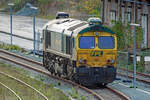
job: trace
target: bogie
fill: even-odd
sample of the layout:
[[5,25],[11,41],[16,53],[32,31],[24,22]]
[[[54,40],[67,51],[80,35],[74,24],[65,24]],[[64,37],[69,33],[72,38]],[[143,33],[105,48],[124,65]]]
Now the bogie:
[[71,64],[69,60],[70,59],[63,58],[57,55],[52,54],[48,52],[44,52],[44,56],[45,58],[43,60],[44,66],[47,70],[51,72],[51,74],[52,74],[65,77],[68,79],[72,79],[71,78],[73,74],[73,69]]

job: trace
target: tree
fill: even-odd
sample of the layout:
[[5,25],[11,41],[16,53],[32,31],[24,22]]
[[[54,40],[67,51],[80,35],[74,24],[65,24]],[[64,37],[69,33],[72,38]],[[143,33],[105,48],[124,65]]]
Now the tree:
[[[83,11],[87,12],[89,14],[93,14],[97,16],[100,16],[101,6],[100,7],[101,3],[101,0],[81,0],[82,7],[81,7]],[[81,5],[80,4],[80,6],[81,6]]]
[[[114,21],[114,24],[112,28],[112,29],[116,34],[117,35],[118,47],[119,50],[128,50],[129,48],[133,48],[133,32],[131,27],[129,23],[127,24],[125,24],[120,21],[116,21],[115,23]],[[137,33],[136,38],[137,48],[138,48],[140,49],[143,42],[143,32],[141,27],[137,27],[136,30],[136,35]]]

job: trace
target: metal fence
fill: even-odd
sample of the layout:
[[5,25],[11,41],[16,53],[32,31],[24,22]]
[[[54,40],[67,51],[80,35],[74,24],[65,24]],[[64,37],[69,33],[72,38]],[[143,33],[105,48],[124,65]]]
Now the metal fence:
[[[136,60],[137,64],[136,68],[138,72],[150,72],[150,51],[146,50],[148,51],[138,51],[136,55]],[[129,70],[133,70],[133,55],[132,51],[128,52],[124,52],[118,51],[117,56],[117,67],[120,68],[128,68]]]

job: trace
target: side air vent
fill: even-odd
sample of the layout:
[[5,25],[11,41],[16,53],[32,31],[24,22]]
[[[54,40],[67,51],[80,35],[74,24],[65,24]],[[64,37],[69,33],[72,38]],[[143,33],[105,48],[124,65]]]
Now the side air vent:
[[56,23],[56,24],[60,24],[70,21],[70,19],[62,21]]
[[84,23],[81,23],[69,28],[69,29],[67,30],[72,31],[79,27],[86,25],[88,23],[82,22]]

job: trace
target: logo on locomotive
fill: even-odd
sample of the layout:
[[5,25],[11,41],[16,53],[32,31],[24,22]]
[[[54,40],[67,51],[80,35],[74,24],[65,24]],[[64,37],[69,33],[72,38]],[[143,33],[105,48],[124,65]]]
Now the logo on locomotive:
[[98,56],[103,56],[103,51],[91,51],[90,56],[95,56],[100,57]]

